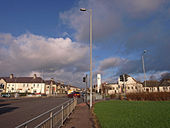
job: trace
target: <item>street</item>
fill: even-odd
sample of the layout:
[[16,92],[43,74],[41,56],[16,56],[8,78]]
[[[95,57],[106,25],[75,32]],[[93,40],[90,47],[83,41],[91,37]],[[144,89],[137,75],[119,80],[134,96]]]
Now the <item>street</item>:
[[38,116],[38,115],[47,111],[63,103],[68,100],[69,100],[69,98],[63,97],[38,97],[36,98],[32,98],[8,99],[0,99],[0,127],[3,128],[13,128],[21,124],[26,121],[31,119],[34,117]]

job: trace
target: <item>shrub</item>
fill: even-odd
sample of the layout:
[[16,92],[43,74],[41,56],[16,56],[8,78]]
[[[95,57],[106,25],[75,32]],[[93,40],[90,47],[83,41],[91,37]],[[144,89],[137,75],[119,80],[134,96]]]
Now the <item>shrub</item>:
[[130,93],[126,94],[127,100],[142,100],[143,102],[143,100],[158,101],[163,101],[170,100],[170,92],[152,92],[148,93],[144,92],[142,93]]
[[120,99],[118,100],[123,100],[123,95],[119,94],[118,98]]
[[110,97],[112,99],[113,99],[117,96],[115,94],[111,94]]

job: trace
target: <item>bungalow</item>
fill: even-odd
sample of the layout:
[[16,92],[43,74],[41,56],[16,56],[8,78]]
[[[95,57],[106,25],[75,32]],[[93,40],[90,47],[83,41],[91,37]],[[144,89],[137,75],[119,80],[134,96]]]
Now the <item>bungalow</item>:
[[166,79],[162,79],[159,86],[159,91],[164,92],[170,92],[170,78],[164,78]]
[[[141,84],[143,84],[143,91],[146,92],[159,92],[160,88],[159,89],[160,82],[155,80],[147,80],[149,81],[145,81]],[[146,82],[147,83],[145,83],[145,82]],[[145,85],[146,84],[146,87]]]

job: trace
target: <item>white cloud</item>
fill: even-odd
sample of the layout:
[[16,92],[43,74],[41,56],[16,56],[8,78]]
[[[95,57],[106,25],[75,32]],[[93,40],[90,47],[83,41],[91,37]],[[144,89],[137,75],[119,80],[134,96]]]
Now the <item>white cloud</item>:
[[27,33],[17,37],[14,37],[10,34],[0,34],[0,45],[3,47],[0,47],[0,66],[1,76],[4,75],[9,75],[10,73],[19,74],[28,74],[34,72],[42,72],[42,70],[46,73],[55,72],[57,77],[58,70],[59,71],[63,70],[63,78],[68,72],[73,73],[79,73],[87,71],[88,67],[88,47],[77,42],[72,42],[72,40],[68,38],[64,39],[65,38],[46,38],[42,36],[35,35],[30,33]]

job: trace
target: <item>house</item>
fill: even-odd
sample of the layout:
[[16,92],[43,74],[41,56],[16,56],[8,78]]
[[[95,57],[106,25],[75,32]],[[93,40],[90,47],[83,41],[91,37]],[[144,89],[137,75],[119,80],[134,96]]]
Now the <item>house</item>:
[[105,87],[105,92],[108,92],[106,93],[110,95],[113,94],[121,93],[121,89],[119,85],[116,83],[107,83],[103,85],[105,86],[104,89]]
[[51,80],[47,80],[43,81],[45,82],[45,93],[48,95],[55,95],[57,93],[56,89],[57,91],[57,87],[56,83],[52,77]]
[[0,85],[3,85],[4,87],[4,88],[3,92],[10,93],[17,93],[15,92],[20,93],[39,93],[44,94],[45,92],[45,84],[42,78],[41,77],[37,77],[35,73],[33,77],[14,77],[13,73],[12,75],[11,73],[10,77],[2,77],[0,80]]
[[170,92],[170,79],[164,79],[162,80],[161,81],[161,82],[154,80],[150,80],[146,81],[146,88],[145,86],[145,82],[143,82],[143,87],[144,85],[143,89],[144,87],[144,92]]
[[159,91],[162,92],[170,92],[170,78],[164,78],[166,79],[162,79],[160,82],[159,87]]
[[67,94],[67,89],[68,91],[67,86],[68,85],[66,85],[62,82],[58,81],[60,82],[56,82],[56,93],[59,94]]
[[123,75],[126,77],[126,80],[123,80],[123,82],[119,76],[118,81],[118,85],[120,86],[121,90],[121,92],[130,93],[138,92],[142,92],[143,88],[143,87],[142,83],[141,83],[132,77],[126,74]]
[[[142,83],[141,83],[132,77],[126,74],[124,74],[123,78],[122,80],[121,75],[118,79],[118,82],[116,83],[103,83],[102,86],[102,93],[109,94],[109,95],[113,94],[124,93],[132,93],[141,92],[143,91],[143,87]],[[95,91],[96,89],[96,87],[98,86],[94,86]]]
[[[149,81],[145,81],[141,84],[143,84],[143,91],[146,92],[159,92],[160,88],[159,89],[160,82],[156,80],[147,80]],[[146,87],[145,85],[146,83]]]

